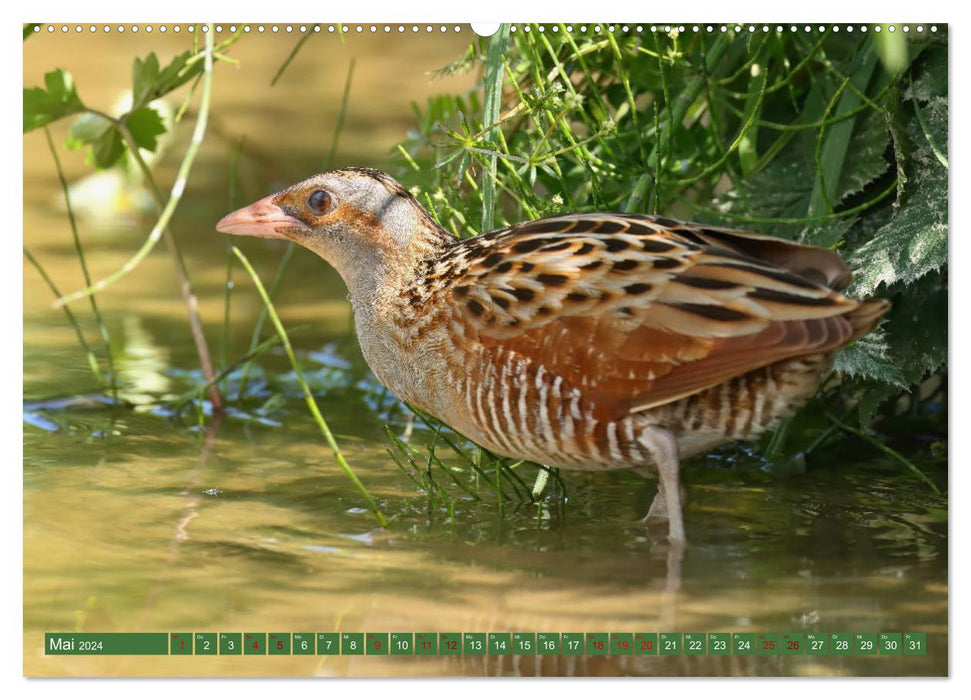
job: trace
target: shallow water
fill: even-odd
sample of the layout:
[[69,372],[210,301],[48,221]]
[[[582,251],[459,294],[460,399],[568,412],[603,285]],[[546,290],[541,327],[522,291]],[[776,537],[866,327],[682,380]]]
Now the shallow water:
[[[267,355],[246,396],[221,420],[164,410],[161,399],[179,394],[195,380],[195,357],[167,254],[160,250],[133,275],[99,296],[117,361],[123,405],[113,405],[98,390],[63,314],[49,308],[50,292],[29,265],[24,271],[24,670],[27,675],[936,675],[947,673],[947,502],[895,462],[863,444],[849,442],[813,453],[803,469],[766,469],[734,447],[686,465],[688,550],[680,558],[636,522],[650,504],[655,485],[628,473],[561,473],[565,488],[534,505],[520,500],[498,505],[494,493],[480,484],[477,501],[455,493],[453,516],[430,501],[389,459],[385,422],[399,435],[406,431],[406,412],[371,379],[348,333],[350,317],[339,278],[325,264],[298,250],[281,288],[278,307],[313,382],[315,393],[350,463],[392,522],[379,528],[319,435],[280,351]],[[248,37],[231,50],[243,65],[218,67],[213,124],[173,227],[182,240],[212,347],[219,358],[227,243],[212,226],[228,209],[229,162],[240,134],[252,148],[241,160],[241,205],[318,168],[327,151],[350,55],[358,59],[338,164],[380,165],[409,126],[409,101],[439,91],[472,87],[474,75],[429,82],[426,72],[455,59],[470,37],[316,37],[309,41],[276,88],[265,87],[296,40],[282,37]],[[903,657],[347,657],[44,657],[43,632],[80,631],[621,632],[925,632],[928,654]],[[57,178],[42,135],[25,136],[25,242],[65,292],[82,284],[66,220],[56,206]],[[25,85],[34,85],[55,64],[72,69],[83,97],[93,104],[112,99],[111,85],[122,85],[129,68],[101,60],[104,45],[72,37],[36,37],[25,44]],[[135,250],[153,220],[103,207],[98,216],[81,217],[81,233],[94,278],[113,270]],[[260,308],[250,282],[236,270],[226,357],[242,355]],[[125,36],[110,46],[122,57],[155,49],[169,56],[187,41]],[[283,249],[256,240],[242,245],[265,280],[271,277]],[[918,458],[934,435],[889,436],[896,448]],[[96,350],[99,346],[89,306],[73,305]],[[170,183],[182,148],[178,140],[158,171]],[[87,172],[80,155],[62,153],[71,180]],[[946,486],[946,464],[920,463],[936,484]],[[418,427],[411,443],[421,446],[432,436]]]

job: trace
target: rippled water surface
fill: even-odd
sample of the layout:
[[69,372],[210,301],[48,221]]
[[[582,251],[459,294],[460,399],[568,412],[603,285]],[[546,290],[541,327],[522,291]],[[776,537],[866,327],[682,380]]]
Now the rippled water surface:
[[[432,502],[389,458],[386,422],[398,436],[409,432],[405,410],[374,383],[349,336],[349,309],[337,274],[310,255],[298,250],[280,289],[279,307],[330,424],[355,470],[391,521],[380,529],[318,433],[281,352],[263,358],[247,392],[220,421],[188,409],[176,415],[159,401],[188,389],[194,379],[195,357],[167,253],[162,252],[99,297],[118,366],[123,405],[113,406],[97,388],[63,314],[49,308],[50,292],[33,268],[24,267],[24,666],[26,675],[673,675],[939,675],[947,672],[947,501],[892,459],[860,442],[814,452],[799,469],[766,469],[734,447],[686,465],[688,549],[679,557],[637,523],[653,498],[654,484],[628,473],[561,473],[563,482],[537,503],[515,498],[499,506],[494,491],[462,476],[479,501],[449,484],[453,513]],[[213,349],[219,356],[227,243],[212,227],[228,209],[229,162],[242,134],[239,205],[319,169],[330,143],[350,56],[358,57],[338,163],[380,165],[411,123],[410,102],[435,92],[471,88],[474,75],[433,80],[427,73],[459,56],[469,37],[459,37],[314,37],[274,88],[267,86],[296,39],[250,36],[231,51],[241,67],[218,66],[211,128],[173,227],[182,240]],[[680,632],[925,632],[928,654],[904,657],[458,657],[236,657],[44,657],[44,631]],[[43,133],[25,136],[25,242],[65,292],[80,287],[81,279]],[[129,72],[123,61],[104,63],[105,45],[70,37],[37,37],[25,43],[25,85],[34,85],[55,64],[72,69],[84,100],[109,103]],[[96,201],[79,222],[94,277],[111,272],[135,250],[153,221]],[[236,270],[226,357],[243,355],[260,308],[249,281]],[[129,57],[153,48],[166,57],[188,43],[178,39],[112,37],[111,50]],[[265,280],[272,276],[283,249],[249,240],[244,247]],[[935,435],[890,438],[905,454],[924,455]],[[158,171],[170,183],[188,128],[184,126]],[[79,154],[62,154],[70,180],[88,173]],[[921,464],[936,485],[946,486],[946,464]],[[98,348],[89,308],[73,307]],[[433,439],[419,424],[409,439],[419,447]]]

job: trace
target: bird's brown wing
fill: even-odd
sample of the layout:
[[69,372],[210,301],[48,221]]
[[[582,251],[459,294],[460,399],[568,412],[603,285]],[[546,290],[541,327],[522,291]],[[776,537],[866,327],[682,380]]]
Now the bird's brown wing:
[[585,392],[603,411],[617,415],[650,408],[708,388],[730,378],[786,358],[831,351],[870,329],[882,311],[882,306],[867,324],[853,323],[852,316],[862,304],[834,290],[849,281],[848,270],[836,254],[771,237],[681,223],[655,217],[612,214],[590,214],[555,217],[526,223],[467,242],[457,257],[461,269],[450,287],[453,332],[473,337],[488,349],[516,352]]

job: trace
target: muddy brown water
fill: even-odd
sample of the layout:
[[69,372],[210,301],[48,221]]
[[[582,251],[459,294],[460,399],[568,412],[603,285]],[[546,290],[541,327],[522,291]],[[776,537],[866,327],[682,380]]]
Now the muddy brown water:
[[[498,506],[489,489],[480,489],[481,501],[459,498],[451,519],[390,462],[384,424],[403,434],[406,414],[370,377],[350,336],[346,292],[336,274],[313,256],[298,250],[278,292],[279,309],[347,458],[392,521],[379,529],[320,437],[279,352],[264,357],[245,400],[235,401],[217,429],[199,427],[191,410],[174,417],[162,401],[191,386],[195,356],[168,256],[160,249],[133,274],[97,297],[111,336],[125,407],[108,407],[61,312],[50,308],[51,294],[32,266],[24,269],[24,670],[32,675],[935,675],[947,673],[947,503],[894,462],[865,449],[824,453],[793,474],[769,473],[743,461],[705,458],[687,465],[689,547],[680,561],[635,521],[645,513],[655,486],[631,474],[562,474],[567,497]],[[307,42],[274,88],[268,84],[297,40],[293,35],[250,34],[228,52],[240,65],[218,65],[214,82],[212,123],[172,227],[181,240],[214,352],[219,359],[228,241],[212,228],[228,208],[232,154],[242,136],[238,206],[317,171],[328,153],[349,61],[357,59],[349,107],[335,162],[380,167],[414,122],[410,104],[435,93],[473,89],[475,74],[434,79],[429,73],[457,58],[472,38],[466,27],[461,34],[315,36]],[[902,657],[372,657],[46,657],[41,649],[44,631],[659,632],[926,632],[928,654]],[[83,100],[107,108],[124,90],[133,57],[155,49],[163,60],[191,44],[186,35],[77,34],[32,37],[24,46],[24,85],[33,86],[55,65],[72,70]],[[24,241],[64,292],[83,284],[43,133],[24,136]],[[79,197],[79,225],[93,278],[112,272],[133,253],[154,222],[113,191],[107,198]],[[226,357],[243,355],[260,307],[251,285],[236,267]],[[192,111],[156,168],[164,188],[171,184],[195,115]],[[272,276],[283,249],[257,241],[241,243],[265,281]],[[68,179],[75,183],[91,173],[81,154],[60,149]],[[73,304],[94,348],[101,348],[89,306]],[[945,486],[946,466],[927,465],[931,478]],[[52,127],[55,144],[64,143],[65,123]],[[412,439],[419,444],[430,436],[419,429]]]

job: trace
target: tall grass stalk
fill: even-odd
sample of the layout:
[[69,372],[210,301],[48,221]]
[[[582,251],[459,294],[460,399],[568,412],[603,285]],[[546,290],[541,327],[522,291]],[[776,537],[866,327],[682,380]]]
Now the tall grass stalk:
[[246,256],[235,245],[232,250],[251,278],[261,298],[280,339],[296,376],[309,409],[325,440],[332,451],[338,464],[360,493],[380,525],[386,527],[387,521],[373,498],[358,478],[344,457],[340,448],[321,412],[303,374],[301,366],[296,357],[285,329],[265,288]]
[[[103,387],[106,383],[98,365],[97,357],[85,339],[81,327],[68,305],[63,308],[69,322],[76,334],[87,359],[91,371],[99,385]],[[37,270],[56,298],[60,297],[60,293],[57,287],[44,268],[30,251],[24,245],[23,250],[24,255]]]
[[[496,142],[502,95],[503,73],[503,60],[509,38],[509,24],[501,24],[499,29],[490,39],[487,58],[484,91],[484,111],[483,122],[488,128],[485,135],[486,142]],[[486,155],[487,166],[483,173],[482,188],[482,205],[481,232],[487,232],[493,230],[496,187],[497,158],[495,154]]]
[[[48,146],[53,158],[58,178],[63,194],[75,249],[86,285],[91,285],[91,280],[86,259],[80,240],[75,216],[66,179],[64,175],[62,166],[51,136],[49,128],[45,127],[44,131]],[[117,399],[118,395],[117,375],[115,371],[113,354],[111,348],[109,332],[99,309],[95,295],[91,295],[89,299],[103,345],[109,374],[109,385],[113,398]],[[99,381],[103,381],[95,361],[94,371]],[[89,363],[93,360],[90,349],[86,347]],[[73,319],[73,315],[68,313],[69,319]],[[55,297],[61,296],[55,292]]]

